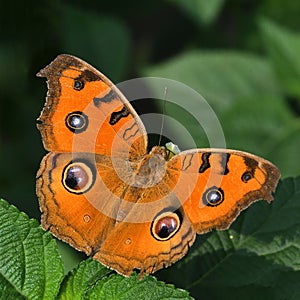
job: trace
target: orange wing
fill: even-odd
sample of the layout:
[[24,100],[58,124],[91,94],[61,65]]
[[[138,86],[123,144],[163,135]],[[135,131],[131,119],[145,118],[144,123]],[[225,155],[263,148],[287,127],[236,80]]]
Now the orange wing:
[[69,55],[60,55],[37,75],[47,77],[48,91],[46,102],[38,121],[38,125],[46,150],[51,151],[42,161],[37,176],[37,193],[42,213],[42,225],[45,229],[49,229],[54,235],[89,255],[101,244],[115,224],[120,200],[134,170],[135,162],[145,155],[147,148],[147,135],[143,124],[131,105],[117,88],[101,73],[80,59]]
[[[170,265],[185,255],[195,238],[195,231],[183,210],[180,202],[172,191],[173,182],[168,171],[156,182],[156,171],[160,173],[166,162],[163,157],[147,155],[148,160],[141,162],[140,174],[129,170],[121,163],[114,166],[111,159],[103,155],[96,155],[85,153],[51,153],[44,157],[37,175],[37,191],[42,212],[42,224],[44,229],[48,229],[57,237],[67,242],[77,249],[84,252],[109,267],[126,276],[130,275],[134,269],[140,269],[142,273],[151,273],[157,270]],[[148,169],[148,163],[154,168],[152,176],[143,177],[144,169]],[[166,223],[168,228],[166,232]]]
[[68,55],[60,55],[36,75],[47,78],[48,90],[46,103],[38,120],[38,127],[42,135],[44,146],[48,151],[65,152],[85,152],[109,155],[110,156],[128,156],[128,151],[133,156],[140,156],[146,153],[147,145],[147,135],[144,126],[136,113],[128,101],[116,87],[102,74],[97,70],[85,62],[75,57]]
[[[134,268],[139,268],[146,273],[152,273],[159,269],[170,265],[185,255],[189,247],[194,243],[195,233],[204,233],[213,229],[227,229],[240,212],[254,202],[260,199],[272,200],[272,193],[275,189],[280,176],[279,171],[273,164],[259,157],[240,151],[217,149],[194,149],[174,155],[162,168],[152,169],[153,174],[164,174],[160,181],[155,184],[144,189],[129,188],[125,194],[124,199],[135,197],[136,203],[128,212],[124,220],[116,225],[94,256],[95,259],[125,275],[129,275]],[[160,153],[160,147],[154,147],[149,156],[152,166],[158,166],[154,153]],[[147,185],[154,180],[149,176]],[[140,224],[135,220],[141,220]]]
[[225,149],[196,149],[183,152],[175,156],[168,162],[167,166],[168,170],[178,178],[176,186],[173,190],[182,203],[183,208],[191,223],[198,233],[204,233],[209,231],[214,228],[219,229],[227,229],[241,211],[246,208],[253,202],[262,199],[269,201],[273,200],[272,193],[274,192],[280,177],[280,173],[276,166],[268,161],[254,155],[245,152]]
[[[134,269],[140,269],[142,273],[150,274],[162,268],[169,266],[184,256],[195,240],[195,231],[191,225],[187,215],[183,212],[182,208],[174,209],[178,205],[178,201],[172,192],[165,197],[162,203],[158,200],[156,204],[154,202],[151,211],[147,204],[153,199],[151,189],[148,189],[133,207],[122,222],[118,223],[115,227],[109,234],[99,249],[94,255],[94,259],[98,260],[103,264],[126,276],[130,276]],[[149,221],[139,222],[132,222],[140,217],[142,221],[146,213]]]
[[[111,161],[108,157],[101,155],[96,155],[85,153],[57,153],[51,152],[43,158],[40,168],[37,175],[37,194],[39,198],[40,206],[42,213],[42,225],[44,229],[48,229],[57,237],[67,242],[78,250],[83,251],[88,255],[92,255],[96,248],[100,246],[106,237],[115,225],[121,196],[126,186],[115,172]],[[76,177],[82,179],[79,181],[74,180]]]

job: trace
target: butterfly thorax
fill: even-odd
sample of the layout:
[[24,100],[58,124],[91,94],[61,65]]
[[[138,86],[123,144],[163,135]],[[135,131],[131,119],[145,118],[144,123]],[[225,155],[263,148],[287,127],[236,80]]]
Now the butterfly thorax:
[[157,155],[161,156],[164,160],[167,160],[167,157],[166,148],[162,146],[154,146],[149,153],[149,155]]
[[135,186],[140,187],[146,188],[155,185],[161,181],[165,174],[166,166],[166,159],[167,155],[166,152],[165,147],[156,146],[151,149],[150,153],[145,156],[140,162],[137,168],[135,173],[134,184]]

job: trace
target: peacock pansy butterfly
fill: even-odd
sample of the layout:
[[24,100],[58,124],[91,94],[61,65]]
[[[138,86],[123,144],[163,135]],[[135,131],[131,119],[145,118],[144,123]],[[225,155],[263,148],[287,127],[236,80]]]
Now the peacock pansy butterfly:
[[142,273],[151,273],[170,265],[184,256],[195,239],[196,233],[202,234],[214,229],[227,229],[241,211],[257,200],[262,199],[270,201],[280,176],[279,170],[271,163],[259,157],[240,151],[220,149],[194,149],[170,155],[170,147],[155,146],[147,153],[147,134],[143,124],[129,102],[115,86],[102,74],[84,61],[69,55],[59,55],[56,59],[38,73],[38,77],[47,77],[48,91],[46,103],[38,120],[38,128],[41,133],[44,146],[49,152],[42,160],[37,176],[37,193],[42,213],[42,225],[45,230],[49,229],[52,234],[121,274],[129,276],[134,269],[140,269]]

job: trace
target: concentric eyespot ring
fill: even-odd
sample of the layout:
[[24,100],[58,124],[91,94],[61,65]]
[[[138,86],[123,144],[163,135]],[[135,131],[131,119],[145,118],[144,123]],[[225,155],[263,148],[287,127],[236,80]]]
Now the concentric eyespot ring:
[[93,167],[87,162],[83,160],[79,160],[77,161],[71,161],[64,169],[62,175],[62,183],[66,190],[74,194],[82,194],[88,191],[93,185],[95,181],[96,176],[96,172],[94,167]]
[[254,177],[253,172],[249,171],[247,171],[243,173],[241,177],[241,180],[246,183],[251,179]]
[[80,133],[86,130],[88,126],[89,122],[88,116],[82,112],[80,111],[75,111],[68,114],[65,119],[65,123],[68,129],[72,132],[78,134],[76,133]]
[[164,212],[158,215],[153,221],[151,225],[151,233],[154,238],[159,241],[164,241],[168,240],[177,233],[181,225],[181,220],[180,216],[178,212],[174,212],[168,211],[169,212]]
[[73,87],[75,90],[79,91],[83,89],[85,84],[84,85],[84,81],[79,79],[75,79]]
[[217,206],[221,204],[224,200],[224,192],[222,189],[215,186],[208,188],[203,195],[202,198],[203,203],[208,206]]

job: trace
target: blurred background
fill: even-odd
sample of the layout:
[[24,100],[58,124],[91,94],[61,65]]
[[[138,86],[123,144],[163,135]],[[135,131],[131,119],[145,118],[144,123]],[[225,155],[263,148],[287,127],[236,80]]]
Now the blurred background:
[[[154,76],[174,79],[186,84],[202,94],[217,114],[225,134],[227,147],[251,152],[264,157],[278,165],[284,177],[300,175],[299,151],[300,147],[300,1],[266,0],[255,1],[219,0],[202,1],[197,0],[132,1],[128,2],[98,1],[2,1],[0,15],[1,28],[0,59],[0,196],[31,216],[39,219],[38,201],[35,194],[35,175],[41,159],[45,153],[36,125],[36,121],[44,104],[46,93],[45,79],[37,78],[35,74],[61,53],[73,54],[87,61],[106,75],[115,83],[140,76]],[[178,117],[189,128],[199,147],[207,147],[207,141],[200,133],[199,124],[195,124],[180,113]],[[148,102],[146,106],[137,104],[136,110],[141,113],[161,108]],[[182,149],[189,148],[183,137],[179,136],[175,142]],[[176,118],[176,110],[166,110]]]

